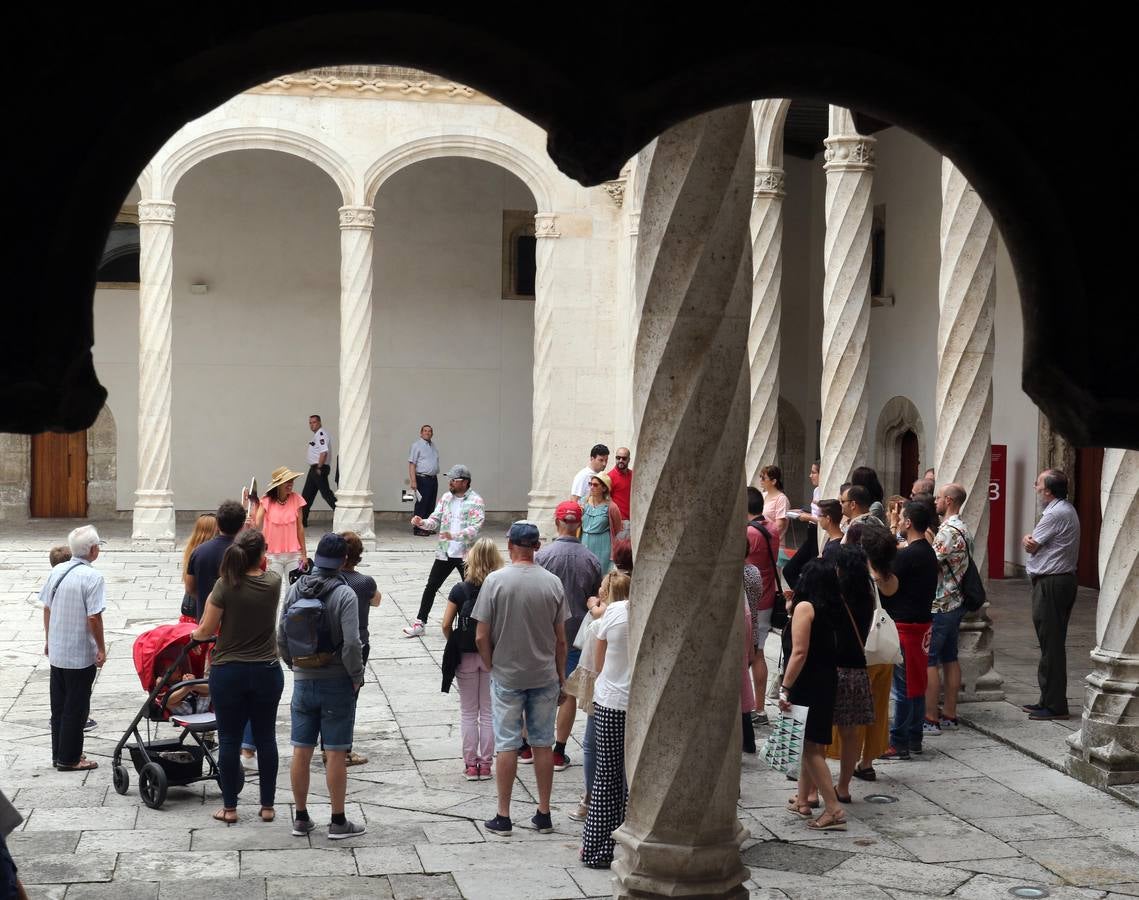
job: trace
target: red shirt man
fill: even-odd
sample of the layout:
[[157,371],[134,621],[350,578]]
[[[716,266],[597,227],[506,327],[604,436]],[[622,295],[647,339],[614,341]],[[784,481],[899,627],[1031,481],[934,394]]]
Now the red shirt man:
[[614,468],[607,473],[611,481],[611,498],[621,513],[623,520],[629,520],[630,516],[631,485],[633,476],[633,471],[630,467],[631,454],[628,448],[622,447],[617,449],[615,454],[616,464]]

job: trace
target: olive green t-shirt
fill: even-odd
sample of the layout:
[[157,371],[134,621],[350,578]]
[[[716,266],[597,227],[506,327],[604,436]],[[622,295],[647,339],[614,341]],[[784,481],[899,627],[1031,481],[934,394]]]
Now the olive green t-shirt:
[[222,619],[212,661],[213,666],[233,662],[271,662],[279,659],[275,630],[281,580],[276,573],[269,571],[256,576],[245,575],[237,587],[226,584],[221,578],[217,581],[207,601],[222,609]]

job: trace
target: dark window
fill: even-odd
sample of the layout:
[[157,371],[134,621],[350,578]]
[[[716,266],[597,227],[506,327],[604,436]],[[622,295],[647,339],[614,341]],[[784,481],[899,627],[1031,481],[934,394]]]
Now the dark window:
[[97,274],[97,281],[107,283],[128,283],[137,284],[140,278],[139,271],[139,257],[140,249],[138,225],[130,222],[116,222],[112,227],[103,254]]
[[885,225],[885,206],[877,206],[874,211],[871,238],[871,256],[870,293],[872,297],[885,297],[886,232]]
[[535,297],[536,261],[536,239],[533,235],[521,234],[516,236],[513,258],[514,266],[513,280],[516,294],[520,296]]

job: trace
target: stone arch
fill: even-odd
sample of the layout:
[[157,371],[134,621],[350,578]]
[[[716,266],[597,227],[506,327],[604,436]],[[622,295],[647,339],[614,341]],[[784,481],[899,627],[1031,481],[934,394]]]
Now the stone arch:
[[768,168],[783,168],[784,127],[791,100],[787,99],[765,99],[753,102],[753,118],[756,150],[755,163],[757,169]]
[[878,417],[875,442],[875,467],[888,497],[898,485],[901,444],[905,432],[912,431],[917,436],[919,449],[919,471],[926,467],[924,463],[928,458],[927,441],[923,423],[918,409],[909,398],[900,395],[891,398],[884,405]]
[[793,404],[781,395],[778,400],[778,461],[783,473],[784,488],[793,506],[808,507],[811,496],[811,490],[807,483],[806,471],[804,465],[806,450],[806,433],[803,420]]
[[341,154],[318,137],[301,131],[264,126],[248,126],[215,130],[193,139],[171,152],[162,169],[161,178],[153,172],[149,180],[153,196],[143,195],[145,199],[172,200],[178,183],[187,172],[206,160],[224,153],[240,150],[267,150],[286,153],[309,161],[326,173],[339,188],[344,206],[358,204],[355,176],[350,165]]
[[363,195],[365,204],[372,206],[380,188],[386,180],[399,171],[418,162],[442,157],[457,156],[481,160],[497,165],[519,178],[534,197],[538,212],[553,212],[553,192],[541,165],[524,150],[495,139],[473,134],[426,134],[416,137],[410,137],[388,152],[368,168],[363,180]]
[[105,404],[87,433],[87,498],[88,516],[93,518],[113,516],[117,508],[117,426],[109,405]]

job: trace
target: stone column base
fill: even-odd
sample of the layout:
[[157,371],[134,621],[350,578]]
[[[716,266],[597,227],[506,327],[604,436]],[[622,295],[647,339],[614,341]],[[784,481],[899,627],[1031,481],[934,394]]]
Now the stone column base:
[[1068,737],[1069,755],[1066,768],[1069,773],[1082,781],[1100,787],[1111,785],[1139,783],[1139,658],[1110,656],[1097,648],[1091,654],[1094,670],[1086,679],[1087,690],[1082,719],[1082,728]]
[[959,634],[959,659],[962,675],[962,686],[958,703],[996,701],[1005,699],[1002,676],[994,669],[994,654],[992,648],[993,631],[991,620],[987,617],[987,605],[977,613],[970,614],[962,621]]
[[653,841],[634,835],[623,825],[614,832],[613,838],[624,849],[614,860],[612,868],[616,876],[614,897],[627,900],[655,897],[686,898],[746,898],[748,893],[743,884],[751,874],[741,861],[740,849],[749,834],[737,820],[735,834],[727,841],[715,844],[678,844]]
[[554,523],[554,512],[560,500],[569,499],[568,492],[564,497],[551,492],[532,491],[529,494],[529,504],[527,514],[527,520],[537,523],[542,540],[550,540],[556,537],[556,529]]
[[375,515],[372,492],[358,492],[339,490],[337,494],[337,503],[333,515],[332,531],[339,532],[349,530],[357,533],[364,545],[365,550],[375,550],[375,533],[374,529]]
[[175,512],[172,491],[137,490],[132,522],[132,541],[139,543],[157,543],[174,545],[175,537]]

